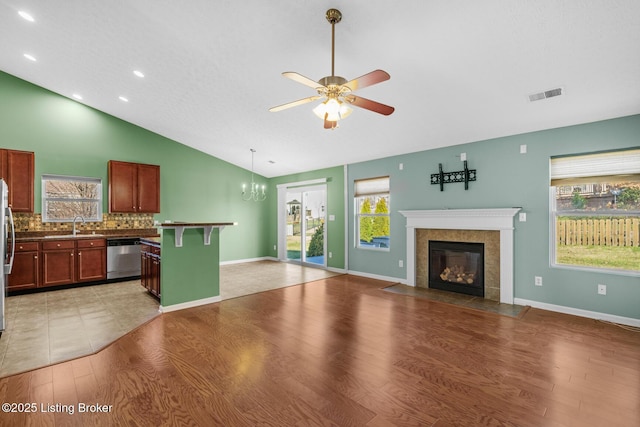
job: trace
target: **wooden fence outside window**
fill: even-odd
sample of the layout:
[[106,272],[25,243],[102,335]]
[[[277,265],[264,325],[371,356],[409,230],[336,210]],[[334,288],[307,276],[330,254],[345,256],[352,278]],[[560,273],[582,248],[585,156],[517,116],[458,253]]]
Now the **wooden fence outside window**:
[[640,218],[637,217],[633,218],[592,218],[586,219],[556,218],[556,236],[558,245],[599,246],[640,247]]

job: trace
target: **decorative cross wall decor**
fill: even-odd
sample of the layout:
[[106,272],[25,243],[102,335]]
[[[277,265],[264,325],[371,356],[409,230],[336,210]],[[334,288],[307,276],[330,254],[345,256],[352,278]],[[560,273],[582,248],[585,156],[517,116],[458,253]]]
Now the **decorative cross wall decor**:
[[467,162],[465,159],[464,164],[464,170],[455,172],[443,172],[441,162],[439,165],[439,173],[431,174],[431,184],[440,184],[440,191],[444,191],[444,184],[446,183],[465,182],[465,190],[468,190],[468,181],[476,181],[477,173],[475,169],[469,170],[467,166]]

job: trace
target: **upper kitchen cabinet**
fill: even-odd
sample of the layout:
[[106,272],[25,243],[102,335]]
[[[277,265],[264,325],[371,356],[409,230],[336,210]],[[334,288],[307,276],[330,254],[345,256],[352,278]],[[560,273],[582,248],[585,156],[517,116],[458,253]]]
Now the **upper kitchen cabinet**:
[[160,213],[160,167],[156,165],[152,165],[117,161],[111,160],[108,165],[109,185],[109,212],[114,213]]
[[4,149],[0,149],[0,177],[6,181],[9,192],[9,199],[8,203],[13,212],[34,212],[34,153],[32,152]]

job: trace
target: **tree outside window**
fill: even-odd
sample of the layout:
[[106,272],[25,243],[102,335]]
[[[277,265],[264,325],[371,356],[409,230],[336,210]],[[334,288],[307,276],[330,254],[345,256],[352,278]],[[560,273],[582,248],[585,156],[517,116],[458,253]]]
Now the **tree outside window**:
[[101,179],[97,178],[48,175],[42,175],[42,222],[70,222],[77,216],[82,216],[85,221],[102,222],[102,190]]
[[390,245],[390,225],[389,192],[389,177],[383,177],[364,180],[356,180],[355,185],[356,189],[355,193],[356,215],[356,246],[360,248],[377,249],[389,250]]

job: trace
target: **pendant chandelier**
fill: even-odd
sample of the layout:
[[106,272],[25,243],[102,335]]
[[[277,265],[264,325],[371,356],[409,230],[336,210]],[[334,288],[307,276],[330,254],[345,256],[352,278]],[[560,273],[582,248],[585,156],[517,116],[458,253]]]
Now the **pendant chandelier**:
[[257,202],[266,200],[266,187],[264,184],[260,185],[255,183],[254,178],[254,154],[257,150],[250,148],[252,160],[251,171],[251,180],[250,189],[248,193],[246,184],[242,184],[242,196],[243,200],[248,201],[252,200]]

